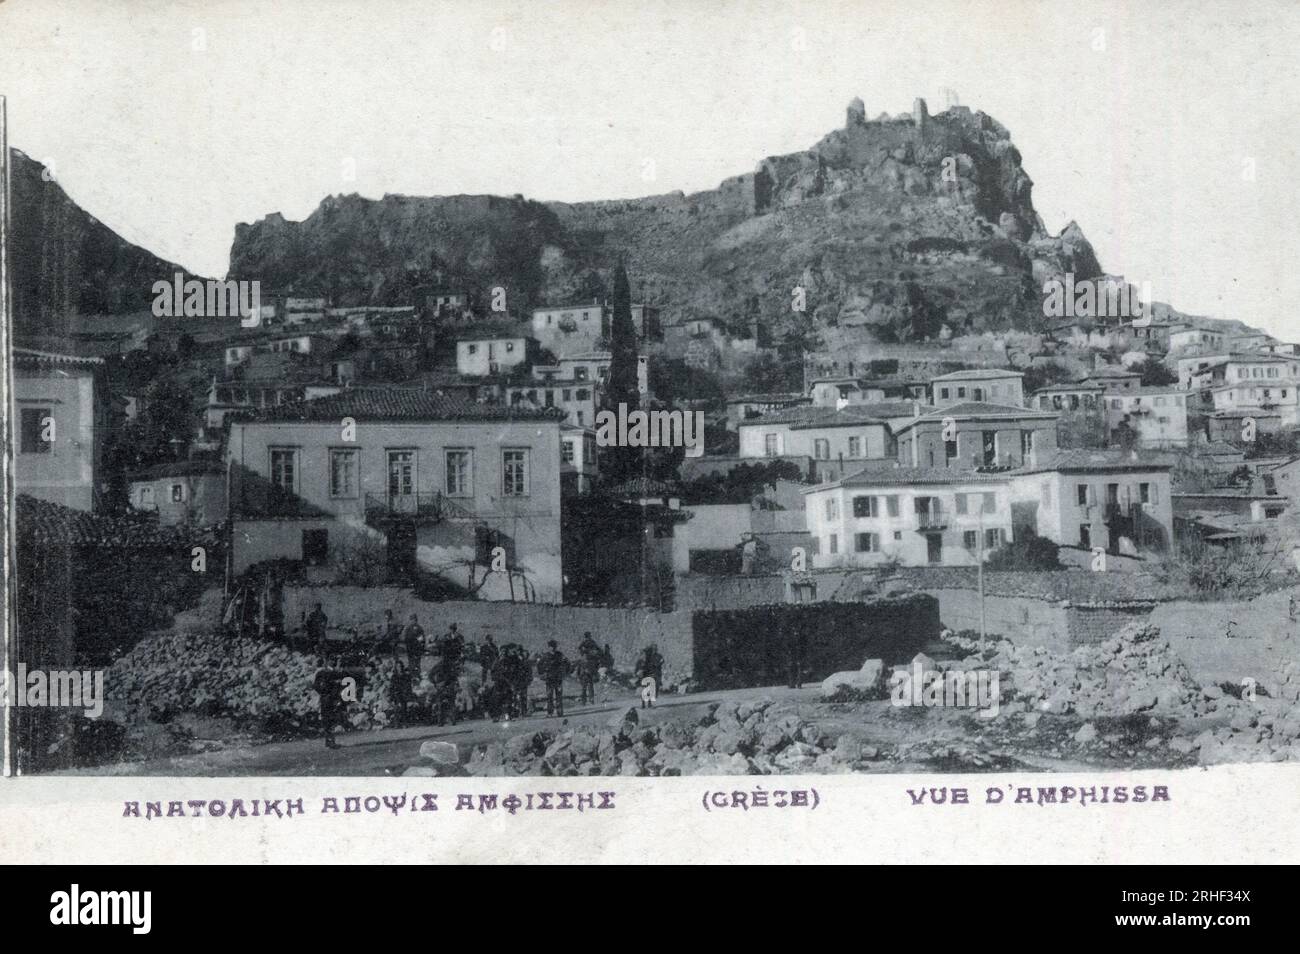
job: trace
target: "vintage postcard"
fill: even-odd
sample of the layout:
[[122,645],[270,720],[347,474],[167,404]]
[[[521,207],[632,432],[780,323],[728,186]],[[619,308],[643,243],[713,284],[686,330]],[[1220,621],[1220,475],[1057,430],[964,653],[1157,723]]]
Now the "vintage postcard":
[[1297,8],[1281,3],[646,2],[8,2],[0,3],[0,298],[3,308],[5,638],[3,828],[44,833],[46,852],[173,861],[533,861],[670,861],[1243,861],[1223,817],[1250,818],[1258,862],[1300,859],[1300,336],[1294,190]]

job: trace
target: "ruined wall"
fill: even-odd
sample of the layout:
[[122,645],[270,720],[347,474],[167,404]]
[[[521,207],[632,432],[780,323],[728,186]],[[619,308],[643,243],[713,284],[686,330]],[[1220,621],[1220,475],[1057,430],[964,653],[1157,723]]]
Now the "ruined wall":
[[[1055,652],[1067,652],[1071,647],[1069,639],[1069,615],[1063,602],[1041,600],[1030,598],[985,595],[985,612],[987,633],[1004,636],[1020,646],[1039,646]],[[980,630],[980,607],[978,591],[973,589],[944,588],[928,591],[938,599],[940,617],[944,625],[953,630]]]
[[[1148,617],[1158,604],[1154,602],[1098,603],[1076,603],[1065,600],[1049,600],[1023,596],[985,595],[985,610],[987,633],[1006,637],[1019,646],[1040,646],[1053,652],[1066,653],[1080,645],[1098,643],[1108,638],[1130,623]],[[940,615],[944,625],[956,631],[967,629],[978,631],[980,623],[979,591],[972,589],[945,588],[928,591],[938,599]]]
[[1148,618],[1155,607],[1156,603],[1137,603],[1123,606],[1073,604],[1066,610],[1071,646],[1099,643],[1109,638],[1130,623]]

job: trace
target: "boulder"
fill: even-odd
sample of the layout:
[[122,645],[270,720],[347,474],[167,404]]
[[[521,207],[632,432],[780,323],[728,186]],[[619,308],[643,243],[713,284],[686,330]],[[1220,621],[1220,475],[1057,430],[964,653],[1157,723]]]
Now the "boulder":
[[819,754],[813,747],[804,743],[794,742],[781,751],[773,760],[778,767],[784,771],[794,773],[809,769]]
[[762,732],[758,742],[758,749],[763,752],[773,754],[780,751],[793,741],[791,735],[779,725],[770,725]]
[[845,671],[834,673],[824,679],[821,685],[821,694],[823,698],[831,698],[843,689],[861,692],[871,692],[877,688],[878,680],[860,670],[858,671]]
[[637,708],[632,705],[618,712],[606,722],[606,726],[616,731],[622,731],[624,726],[628,724],[635,726],[639,724],[640,720]]
[[1073,736],[1075,742],[1081,744],[1086,744],[1096,740],[1098,733],[1096,727],[1091,723],[1085,723]]
[[459,751],[456,744],[439,740],[429,740],[420,745],[420,756],[440,765],[455,765],[460,763]]
[[1233,716],[1230,722],[1231,728],[1237,731],[1245,731],[1251,729],[1256,723],[1256,717],[1254,713],[1248,709],[1242,708],[1237,711]]
[[835,761],[849,763],[857,762],[863,758],[863,747],[859,739],[849,734],[845,734],[840,736],[831,755]]
[[737,753],[745,741],[739,733],[728,731],[722,731],[712,741],[711,749],[715,753],[726,755],[731,755]]
[[745,775],[750,774],[750,765],[748,760],[741,754],[725,755],[717,753],[708,753],[700,756],[690,770],[682,773],[692,775]]

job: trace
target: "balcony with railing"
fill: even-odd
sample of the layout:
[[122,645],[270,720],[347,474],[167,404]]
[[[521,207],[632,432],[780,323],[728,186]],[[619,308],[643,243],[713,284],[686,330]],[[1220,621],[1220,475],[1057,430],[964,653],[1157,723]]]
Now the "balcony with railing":
[[916,501],[915,510],[917,529],[922,532],[941,531],[948,527],[948,516],[939,500],[932,498],[923,498]]
[[1104,506],[1103,515],[1103,522],[1108,524],[1135,521],[1142,515],[1142,503],[1128,502],[1108,501]]
[[364,501],[365,517],[367,524],[378,525],[397,520],[412,520],[418,523],[438,523],[448,520],[476,518],[473,510],[463,502],[459,502],[438,491],[390,495],[366,493]]

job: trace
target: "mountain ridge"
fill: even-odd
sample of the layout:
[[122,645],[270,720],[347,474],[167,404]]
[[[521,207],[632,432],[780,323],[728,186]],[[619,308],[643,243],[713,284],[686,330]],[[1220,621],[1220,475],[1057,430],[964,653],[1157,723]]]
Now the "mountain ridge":
[[[769,341],[794,336],[813,350],[851,344],[928,342],[991,331],[1041,329],[1043,282],[1070,272],[1078,282],[1106,275],[1086,237],[1075,221],[1050,236],[1033,206],[1033,184],[1007,129],[986,113],[958,106],[932,116],[921,99],[910,112],[868,120],[861,100],[853,100],[843,123],[804,151],[764,157],[749,172],[727,177],[715,189],[583,202],[541,201],[515,196],[330,195],[300,221],[275,212],[235,227],[227,278],[262,280],[264,290],[326,294],[336,305],[409,304],[418,290],[434,284],[506,288],[508,312],[519,318],[535,305],[605,296],[615,265],[627,262],[635,297],[661,305],[667,324],[710,316],[742,338],[761,324]],[[65,333],[76,316],[147,310],[153,281],[186,271],[121,238],[70,199],[34,160],[15,149],[13,259],[16,321],[21,332]],[[1185,315],[1160,302],[1160,313],[1196,323],[1248,327],[1237,321]],[[795,309],[794,290],[800,290],[805,310]]]
[[[752,171],[726,178],[715,189],[612,200],[538,202],[518,196],[331,196],[301,222],[275,214],[237,226],[231,253],[231,275],[315,290],[343,304],[389,304],[427,282],[504,288],[513,314],[553,301],[585,300],[600,294],[617,262],[627,262],[636,297],[660,304],[669,323],[710,316],[739,331],[759,322],[779,336],[811,320],[814,327],[863,326],[863,336],[882,341],[922,341],[985,330],[1034,328],[1042,323],[1040,290],[1044,280],[1070,271],[1078,281],[1103,277],[1094,251],[1075,222],[1051,237],[1032,206],[1032,183],[1006,128],[986,114],[958,106],[931,117],[922,99],[907,113],[868,120],[859,99],[847,109],[845,124],[801,152],[764,157]],[[795,287],[805,290],[806,313],[792,312],[791,297]]]
[[10,147],[12,211],[9,254],[12,279],[15,332],[26,335],[67,335],[81,316],[148,311],[154,298],[153,283],[161,279],[171,281],[177,272],[196,278],[186,269],[128,241],[78,205],[55,180],[45,166],[16,148]]

